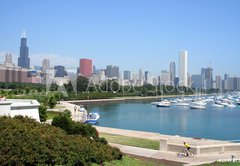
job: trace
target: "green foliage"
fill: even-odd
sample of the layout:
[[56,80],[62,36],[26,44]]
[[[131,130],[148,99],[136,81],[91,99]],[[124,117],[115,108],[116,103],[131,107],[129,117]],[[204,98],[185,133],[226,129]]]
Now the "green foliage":
[[47,107],[44,105],[42,103],[39,107],[39,112],[40,120],[41,122],[45,122],[47,120],[47,116],[46,111],[47,113]]
[[45,86],[41,84],[25,83],[12,82],[10,83],[0,82],[0,89],[12,89],[23,90],[32,89],[30,90],[34,89],[40,91],[45,91]]
[[89,82],[88,78],[87,78],[83,76],[78,76],[77,81],[77,91],[80,92],[86,92],[87,90],[87,89]]
[[53,119],[52,121],[52,125],[58,127],[59,127],[64,130],[67,134],[72,135],[81,135],[88,138],[93,138],[91,139],[97,140],[101,142],[105,143],[107,142],[102,139],[99,139],[98,137],[98,133],[96,129],[90,125],[88,124],[84,124],[76,122],[75,122],[71,119],[71,115],[69,111],[66,110],[58,116]]
[[65,111],[58,116],[54,118],[53,117],[52,124],[52,125],[60,128],[64,130],[69,134],[72,130],[73,126],[73,122],[71,118],[71,114],[69,117],[69,113],[66,111]]
[[1,165],[90,165],[93,163],[100,164],[104,162],[114,160],[118,160],[122,158],[122,154],[119,150],[95,141],[94,140],[90,140],[79,135],[66,135],[64,131],[59,128],[46,124],[41,124],[31,119],[19,116],[14,118],[4,117],[0,117],[0,161]]
[[48,104],[49,108],[53,109],[57,103],[57,101],[55,97],[56,96],[51,95],[48,99]]

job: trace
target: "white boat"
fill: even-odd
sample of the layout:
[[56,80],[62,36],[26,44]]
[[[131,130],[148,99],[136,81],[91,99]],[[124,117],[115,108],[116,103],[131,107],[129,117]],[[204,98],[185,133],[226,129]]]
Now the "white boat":
[[170,107],[171,104],[172,103],[167,100],[163,100],[165,101],[157,102],[159,103],[155,106],[160,107]]
[[189,106],[189,103],[183,102],[179,102],[175,104],[177,105],[175,106]]
[[227,106],[227,107],[234,108],[237,106],[231,103],[230,102]]
[[224,108],[224,105],[216,104],[214,104],[210,106],[213,106],[211,107],[220,108]]
[[222,105],[226,107],[229,105],[228,101],[224,99],[220,99],[222,100],[216,100],[215,103],[216,104]]
[[97,123],[99,118],[100,118],[100,115],[97,113],[89,113],[86,118],[85,123],[88,124],[96,124]]
[[190,108],[193,109],[206,109],[206,107],[202,105],[190,105]]
[[195,101],[197,102],[193,102],[191,103],[195,105],[199,105],[204,106],[208,104],[203,101]]

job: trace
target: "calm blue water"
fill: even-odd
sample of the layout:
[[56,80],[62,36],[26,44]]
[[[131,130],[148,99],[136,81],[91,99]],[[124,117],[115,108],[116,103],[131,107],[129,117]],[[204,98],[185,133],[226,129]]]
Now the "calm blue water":
[[86,109],[90,112],[98,112],[101,117],[98,125],[101,126],[117,128],[124,129],[144,131],[155,132],[163,134],[172,135],[177,135],[189,137],[200,138],[205,138],[223,140],[240,140],[240,107],[232,108],[212,108],[209,104],[206,110],[193,110],[188,107],[172,106],[169,108],[158,108],[151,105],[149,101],[142,101],[140,102],[133,102],[113,103],[93,105],[85,105]]

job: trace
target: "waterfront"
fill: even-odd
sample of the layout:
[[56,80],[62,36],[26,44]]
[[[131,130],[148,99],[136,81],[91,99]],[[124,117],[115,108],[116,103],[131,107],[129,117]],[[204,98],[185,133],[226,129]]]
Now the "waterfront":
[[220,140],[240,140],[240,134],[239,130],[240,126],[239,120],[240,114],[240,107],[232,108],[212,108],[209,103],[206,110],[193,110],[188,107],[172,106],[169,108],[158,108],[150,104],[150,101],[129,101],[127,102],[119,102],[96,104],[89,104],[85,105],[86,109],[90,112],[98,112],[101,116],[98,124],[97,125],[101,126],[117,128],[124,129],[144,131],[153,132],[170,135],[176,135],[188,137],[201,138],[215,139]]

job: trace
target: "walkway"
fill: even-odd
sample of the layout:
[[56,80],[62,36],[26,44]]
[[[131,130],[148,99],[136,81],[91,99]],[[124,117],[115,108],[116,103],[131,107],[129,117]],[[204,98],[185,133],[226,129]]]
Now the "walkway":
[[[184,165],[199,165],[207,163],[212,163],[216,161],[223,160],[227,160],[225,159],[231,160],[231,156],[233,155],[237,158],[240,159],[240,152],[234,152],[216,153],[212,153],[204,154],[196,156],[193,158],[181,158],[177,157],[177,153],[173,152],[169,152],[156,150],[147,149],[134,147],[122,145],[114,144],[111,143],[112,146],[117,147],[124,153],[136,156],[151,158],[156,159],[173,161],[181,163],[187,163]],[[164,135],[156,133],[138,131],[126,130],[111,128],[95,126],[98,131],[104,133],[120,135],[131,137],[141,138],[153,140],[167,139],[172,142],[182,144],[184,140],[185,141],[189,143],[189,141],[191,145],[200,146],[204,145],[207,146],[219,145],[228,143],[230,142],[214,140],[202,139],[197,139],[174,136]]]
[[128,146],[121,145],[115,144],[110,143],[110,145],[116,147],[120,149],[123,153],[136,156],[151,158],[155,159],[164,160],[173,161],[181,163],[185,163],[184,165],[188,166],[193,165],[199,165],[203,164],[212,163],[216,161],[223,160],[231,160],[231,156],[233,155],[237,158],[239,159],[240,157],[240,153],[236,153],[232,154],[228,153],[229,154],[220,154],[216,155],[216,154],[211,155],[207,154],[209,155],[196,156],[192,158],[179,158],[176,153],[166,152],[161,152],[157,150],[155,150],[140,148]]

